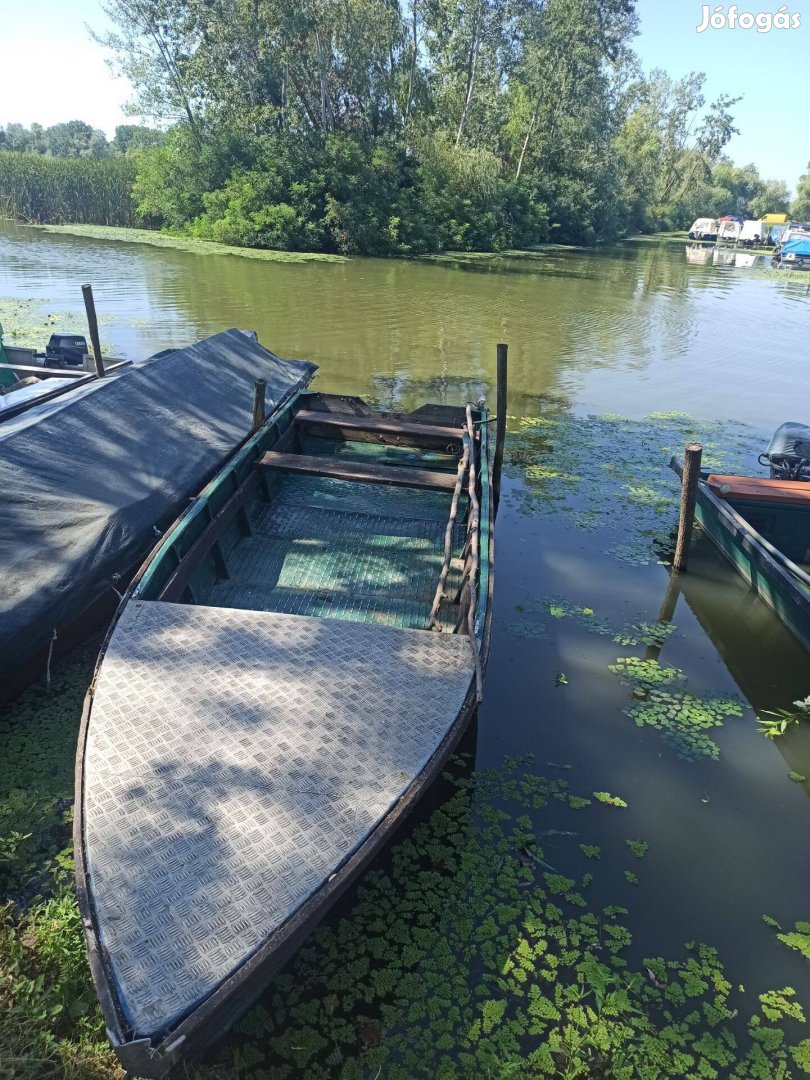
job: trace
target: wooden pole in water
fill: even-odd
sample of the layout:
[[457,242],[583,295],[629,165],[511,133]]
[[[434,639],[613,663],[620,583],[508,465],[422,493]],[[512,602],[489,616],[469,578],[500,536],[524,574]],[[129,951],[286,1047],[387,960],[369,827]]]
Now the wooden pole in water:
[[264,422],[265,416],[265,402],[266,380],[262,379],[256,379],[254,387],[252,430],[254,433],[261,427]]
[[105,373],[100,344],[97,319],[92,288],[92,284],[84,284],[82,288],[88,323],[95,370],[97,377],[103,377]]
[[700,477],[702,450],[701,445],[695,443],[686,445],[683,472],[679,525],[673,565],[673,569],[678,572],[686,571],[691,538],[698,482]]
[[508,345],[500,342],[497,346],[496,416],[496,439],[493,472],[493,485],[494,513],[497,514],[500,496],[502,466],[504,450],[507,413],[507,363]]

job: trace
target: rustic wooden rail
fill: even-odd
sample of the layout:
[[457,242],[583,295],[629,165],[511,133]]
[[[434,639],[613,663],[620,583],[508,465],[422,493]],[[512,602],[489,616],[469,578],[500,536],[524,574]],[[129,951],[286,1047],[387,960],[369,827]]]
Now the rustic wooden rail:
[[445,532],[444,545],[444,557],[430,615],[428,629],[433,629],[436,625],[441,603],[445,596],[446,583],[452,555],[452,542],[454,527],[456,521],[460,494],[468,468],[470,456],[470,442],[468,438],[464,440],[464,447],[462,457],[459,464],[454,489],[449,518]]

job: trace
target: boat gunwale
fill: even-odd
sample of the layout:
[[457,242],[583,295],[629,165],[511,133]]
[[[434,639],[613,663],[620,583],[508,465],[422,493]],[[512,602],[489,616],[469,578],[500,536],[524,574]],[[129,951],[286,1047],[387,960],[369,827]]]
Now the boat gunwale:
[[[715,494],[704,481],[699,480],[696,496],[701,513],[712,514],[729,533],[730,537],[757,566],[765,579],[770,582],[806,616],[810,618],[810,576],[785,556],[763,536],[732,506]],[[699,521],[703,529],[721,553],[735,568],[762,600],[771,608],[805,648],[810,649],[810,634],[803,636],[781,617],[781,613],[772,601],[767,591],[761,589],[730,556],[708,528]],[[682,472],[680,463],[674,456],[669,464],[678,475]]]
[[[125,607],[150,581],[149,573],[162,551],[167,550],[228,477],[236,476],[239,464],[256,450],[273,425],[308,392],[300,389],[256,431],[200,492],[159,539],[131,581],[118,606],[103,641],[83,706],[78,742],[75,771],[74,847],[76,887],[91,972],[111,1043],[127,1073],[160,1079],[174,1069],[185,1056],[195,1055],[226,1032],[249,1007],[334,904],[390,840],[444,768],[478,709],[476,685],[473,676],[457,716],[421,771],[361,843],[300,907],[202,1001],[152,1043],[152,1038],[133,1039],[119,1002],[110,966],[105,957],[90,888],[85,849],[84,810],[84,763],[95,685],[111,639]],[[480,480],[483,504],[479,535],[486,543],[486,558],[482,558],[478,584],[479,602],[485,600],[484,618],[478,635],[482,670],[486,670],[491,639],[494,566],[491,441],[488,422],[480,423]],[[480,420],[487,420],[486,410],[479,410]],[[319,395],[343,399],[345,395]]]

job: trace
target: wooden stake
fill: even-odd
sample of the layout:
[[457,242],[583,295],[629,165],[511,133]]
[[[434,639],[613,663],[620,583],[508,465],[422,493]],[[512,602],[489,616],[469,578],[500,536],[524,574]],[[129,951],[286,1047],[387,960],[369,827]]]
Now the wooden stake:
[[500,496],[501,476],[505,439],[507,411],[507,363],[508,345],[500,342],[497,346],[496,416],[496,440],[493,470],[493,487],[494,513],[497,514]]
[[265,418],[265,402],[266,380],[262,379],[256,379],[254,388],[252,431],[255,432],[263,425]]
[[92,284],[83,284],[82,289],[88,322],[95,372],[98,377],[103,377],[105,373],[100,344],[97,319],[92,288]]
[[674,570],[680,572],[686,571],[694,517],[694,513],[698,482],[700,478],[702,447],[698,444],[694,443],[686,445],[682,481],[682,487],[678,533],[673,566]]

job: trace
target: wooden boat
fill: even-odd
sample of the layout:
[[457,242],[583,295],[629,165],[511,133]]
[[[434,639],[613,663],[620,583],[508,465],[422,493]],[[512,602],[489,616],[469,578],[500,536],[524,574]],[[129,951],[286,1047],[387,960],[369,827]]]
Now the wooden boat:
[[[714,474],[707,474],[699,481],[696,499],[695,516],[699,524],[760,597],[773,609],[785,625],[805,648],[810,650],[810,575],[806,567],[810,559],[810,483],[799,480]],[[680,463],[673,457],[671,467],[680,474]]]
[[249,1004],[402,822],[443,767],[476,710],[489,648],[492,581],[492,480],[486,411],[429,405],[403,416],[376,413],[358,398],[299,392],[263,425],[166,533],[132,582],[104,645],[86,702],[78,752],[75,840],[78,891],[92,971],[111,1040],[127,1072],[157,1078],[223,1032]]

